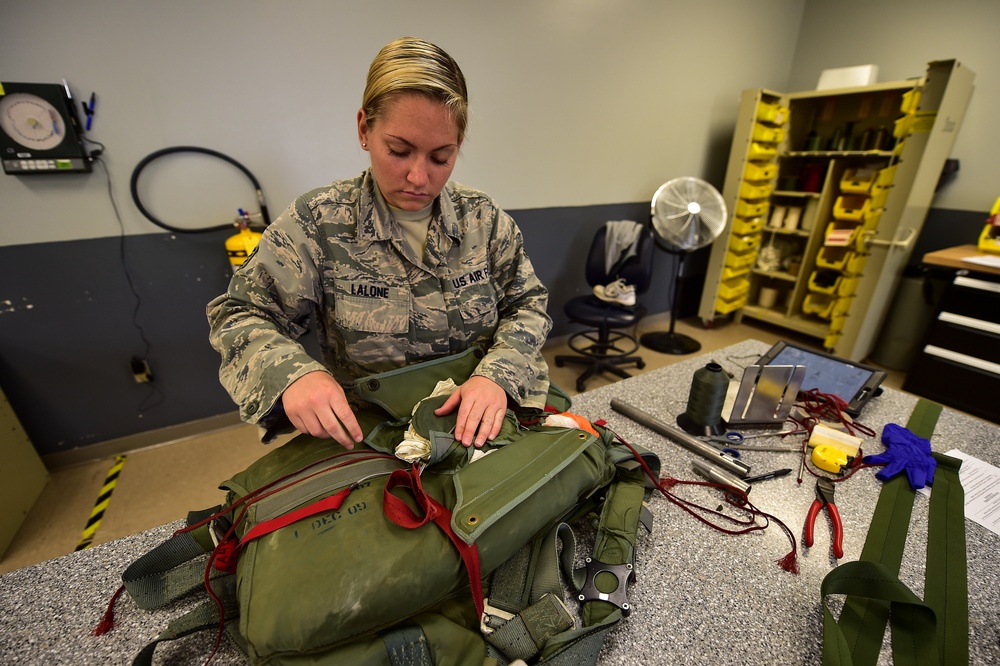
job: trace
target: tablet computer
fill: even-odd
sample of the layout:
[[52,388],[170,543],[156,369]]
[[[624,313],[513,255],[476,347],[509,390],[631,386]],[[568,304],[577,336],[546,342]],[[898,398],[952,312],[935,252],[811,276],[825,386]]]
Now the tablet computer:
[[804,391],[815,389],[823,393],[836,395],[848,404],[846,412],[853,417],[857,417],[869,400],[883,392],[880,386],[888,374],[884,371],[819,351],[802,347],[786,341],[779,341],[759,359],[758,365],[802,365],[806,367],[806,372],[799,390]]

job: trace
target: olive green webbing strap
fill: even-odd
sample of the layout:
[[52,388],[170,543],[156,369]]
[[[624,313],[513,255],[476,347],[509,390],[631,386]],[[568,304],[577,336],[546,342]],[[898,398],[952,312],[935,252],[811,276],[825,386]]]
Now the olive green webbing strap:
[[[596,663],[607,634],[622,617],[622,611],[613,603],[596,599],[583,603],[583,626],[574,629],[572,619],[552,600],[562,597],[563,589],[559,574],[560,569],[573,579],[577,588],[582,589],[587,581],[585,570],[574,570],[575,539],[569,525],[561,524],[543,538],[535,540],[493,574],[488,605],[515,615],[487,636],[487,643],[507,657],[531,658],[542,650],[540,664],[551,666],[583,666]],[[625,565],[632,563],[642,503],[646,496],[642,470],[619,467],[616,480],[607,488],[595,538],[592,560],[608,565]],[[612,578],[594,581],[599,594],[609,594],[616,591],[620,582]]]
[[[929,512],[929,534],[934,535],[928,542],[926,567],[928,572],[924,596],[925,603],[933,609],[937,617],[937,636],[942,664],[967,664],[969,660],[969,643],[968,578],[966,548],[966,528],[964,516],[965,496],[959,477],[961,460],[935,453],[937,465]],[[942,485],[938,482],[942,476],[948,482]]]
[[[824,664],[876,664],[888,618],[892,616],[893,656],[896,664],[940,663],[945,664],[968,663],[968,625],[967,570],[965,555],[964,495],[959,478],[960,460],[934,453],[937,464],[929,515],[925,597],[923,602],[897,579],[915,494],[904,474],[884,483],[860,560],[842,565],[827,575],[821,590],[823,599],[832,594],[848,594],[838,623],[824,602]],[[939,405],[920,400],[906,426],[915,435],[929,439],[942,409]]]

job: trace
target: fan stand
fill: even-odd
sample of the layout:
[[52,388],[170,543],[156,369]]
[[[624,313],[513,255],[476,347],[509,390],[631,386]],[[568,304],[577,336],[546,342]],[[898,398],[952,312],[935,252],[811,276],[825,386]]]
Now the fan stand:
[[668,252],[676,256],[674,276],[672,288],[671,315],[669,330],[665,332],[660,331],[643,334],[640,338],[641,345],[658,352],[679,355],[690,354],[701,350],[701,344],[690,336],[674,332],[677,317],[678,303],[677,295],[681,270],[686,253],[664,248]]

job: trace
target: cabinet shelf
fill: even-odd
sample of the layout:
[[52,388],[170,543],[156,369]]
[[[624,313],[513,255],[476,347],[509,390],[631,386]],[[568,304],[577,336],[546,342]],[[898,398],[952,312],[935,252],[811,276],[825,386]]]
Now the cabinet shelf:
[[776,227],[764,226],[761,230],[762,233],[767,234],[774,234],[788,236],[793,236],[807,238],[813,233],[810,229],[786,229],[782,227]]
[[772,196],[792,197],[811,198],[819,198],[821,193],[817,192],[809,192],[794,190],[775,190],[772,194]]
[[823,322],[798,316],[788,316],[776,310],[755,305],[747,305],[742,308],[742,315],[769,323],[816,338],[824,339],[830,334],[830,326],[828,322]]
[[[727,232],[712,245],[698,316],[707,323],[718,317],[731,317],[737,322],[745,315],[816,338],[835,354],[859,362],[872,351],[898,280],[912,250],[894,245],[867,245],[866,239],[876,234],[881,238],[897,237],[900,233],[919,234],[929,206],[922,193],[933,190],[952,147],[972,91],[975,74],[954,59],[930,62],[923,76],[906,81],[845,89],[779,93],[758,88],[742,91],[723,192],[731,216]],[[758,240],[757,248],[746,248],[740,256],[747,280],[746,301],[736,304],[722,296],[723,276],[732,270],[731,243],[744,247],[748,242],[735,229],[746,231],[750,226]],[[821,319],[809,278],[819,269],[838,269],[842,281],[827,319]],[[785,121],[763,155],[752,132],[761,108],[787,108]],[[772,302],[768,288],[778,291],[780,307],[762,307],[759,301]],[[800,268],[794,275],[780,268],[797,262]],[[827,247],[832,230],[841,244]],[[848,150],[815,149],[823,146],[848,146]],[[767,224],[789,221],[792,229]],[[791,223],[788,213],[794,210],[798,223]]]
[[821,150],[819,151],[787,151],[781,155],[785,157],[810,157],[825,158],[848,157],[873,157],[890,158],[896,155],[895,151],[873,150],[843,150],[839,151],[827,150]]
[[756,275],[786,281],[793,283],[798,280],[798,276],[784,271],[768,271],[757,269],[753,269],[751,272]]

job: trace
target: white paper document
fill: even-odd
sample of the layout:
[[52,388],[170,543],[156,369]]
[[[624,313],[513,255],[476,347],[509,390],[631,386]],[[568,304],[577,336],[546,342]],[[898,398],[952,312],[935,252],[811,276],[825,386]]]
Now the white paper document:
[[[965,517],[1000,535],[1000,468],[990,464],[957,450],[950,450],[945,454],[963,461],[960,471],[960,478],[965,494]],[[929,496],[932,490],[925,486],[920,492]]]
[[976,264],[987,266],[1000,268],[1000,255],[993,256],[985,255],[975,256],[962,258],[961,261]]

